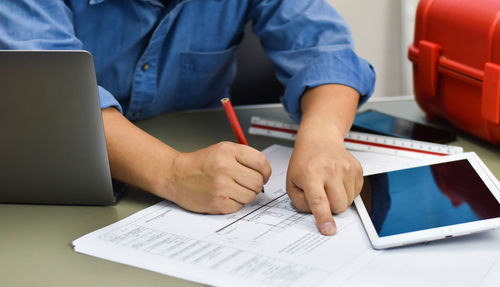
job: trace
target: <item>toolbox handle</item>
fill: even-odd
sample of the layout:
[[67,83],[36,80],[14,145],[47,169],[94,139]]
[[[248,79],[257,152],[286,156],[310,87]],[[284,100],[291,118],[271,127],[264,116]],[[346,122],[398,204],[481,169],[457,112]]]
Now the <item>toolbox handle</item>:
[[479,87],[482,89],[481,108],[481,114],[484,119],[496,124],[500,123],[500,65],[491,62],[487,62],[482,71],[441,56],[440,57],[441,48],[438,44],[428,41],[422,40],[418,42],[418,48],[412,45],[409,48],[408,58],[419,67],[415,75],[417,79],[416,83],[420,86],[422,92],[427,95],[432,97],[436,95],[438,80],[438,73],[452,77]]
[[441,47],[434,43],[427,41],[421,40],[423,41],[419,41],[418,74],[419,82],[424,93],[432,97],[436,95],[436,87],[438,80],[437,70],[438,62],[440,54]]
[[484,118],[491,122],[498,124],[500,121],[500,66],[494,63],[488,62],[485,65],[482,89],[481,108],[481,113]]

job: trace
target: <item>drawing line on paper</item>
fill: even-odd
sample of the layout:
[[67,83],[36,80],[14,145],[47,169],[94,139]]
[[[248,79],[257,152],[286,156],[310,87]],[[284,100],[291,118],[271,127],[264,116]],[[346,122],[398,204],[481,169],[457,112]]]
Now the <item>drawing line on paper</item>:
[[234,224],[252,214],[261,209],[265,207],[271,203],[286,195],[286,193],[283,194],[277,197],[265,204],[248,213],[232,222],[215,231],[215,233],[217,233]]

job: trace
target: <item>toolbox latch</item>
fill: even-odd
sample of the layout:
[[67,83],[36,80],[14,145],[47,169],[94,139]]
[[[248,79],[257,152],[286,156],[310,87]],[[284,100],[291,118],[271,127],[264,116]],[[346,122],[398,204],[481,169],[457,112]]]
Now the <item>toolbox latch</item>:
[[436,96],[436,88],[438,79],[438,75],[437,66],[441,50],[440,46],[434,43],[427,41],[421,40],[423,41],[419,41],[418,71],[422,92],[430,96]]
[[491,122],[498,124],[500,120],[500,66],[491,62],[487,62],[485,65],[483,83],[481,105],[481,111],[483,118]]

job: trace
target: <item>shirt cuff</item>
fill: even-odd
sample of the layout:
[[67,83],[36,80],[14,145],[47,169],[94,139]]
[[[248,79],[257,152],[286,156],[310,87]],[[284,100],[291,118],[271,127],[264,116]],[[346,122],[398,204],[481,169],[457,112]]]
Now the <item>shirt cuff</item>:
[[121,106],[112,94],[101,86],[98,86],[98,90],[100,105],[101,109],[109,108],[110,107],[114,107],[118,110],[123,114],[123,110]]
[[374,90],[376,76],[373,67],[365,60],[358,57],[352,49],[348,48],[324,54],[316,58],[289,80],[283,97],[284,107],[295,121],[300,122],[302,114],[300,107],[300,98],[307,89],[326,84],[341,84],[357,90],[361,97],[360,98],[358,107],[368,100]]

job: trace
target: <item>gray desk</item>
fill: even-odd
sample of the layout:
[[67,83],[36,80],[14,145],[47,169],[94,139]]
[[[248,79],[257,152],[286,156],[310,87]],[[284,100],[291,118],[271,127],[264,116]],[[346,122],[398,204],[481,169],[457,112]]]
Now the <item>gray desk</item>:
[[[105,207],[0,204],[0,280],[2,286],[174,286],[199,286],[198,284],[115,263],[76,253],[72,250],[71,241],[85,234],[112,223],[159,201],[160,199],[139,190],[128,190],[117,205]],[[222,110],[173,113],[142,121],[138,125],[180,151],[191,151],[223,140],[234,141],[234,136]],[[458,140],[451,144],[463,146],[465,151],[476,151],[496,176],[500,179],[500,149],[460,133]],[[412,101],[393,101],[389,102],[371,102],[362,108],[373,108],[418,121],[424,121],[424,116]],[[236,110],[244,131],[248,130],[249,120],[252,115],[282,121],[290,121],[281,107],[267,107],[260,108],[244,108]],[[273,143],[288,145],[293,144],[287,141],[248,135],[248,143],[261,150]]]

